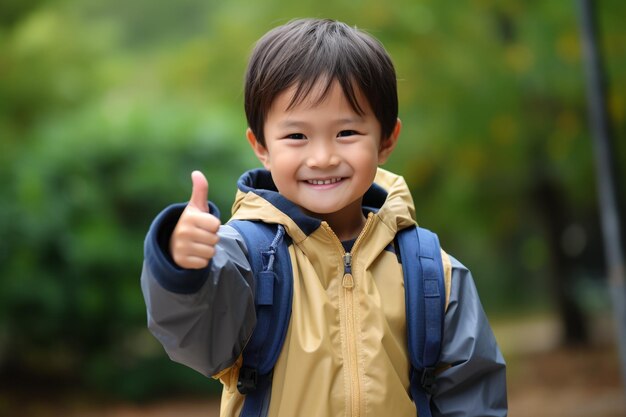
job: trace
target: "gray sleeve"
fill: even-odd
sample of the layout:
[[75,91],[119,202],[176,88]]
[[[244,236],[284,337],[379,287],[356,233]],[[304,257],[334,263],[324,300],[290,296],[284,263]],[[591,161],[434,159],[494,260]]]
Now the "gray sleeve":
[[460,417],[478,416],[485,417],[507,416],[506,369],[506,365],[481,304],[471,273],[455,259],[451,257],[452,265],[451,294],[444,322],[444,332],[440,362],[450,366],[437,376],[432,401],[433,416]]
[[[256,318],[252,286],[252,275],[243,240],[236,230],[227,225],[220,227],[219,233],[220,238],[215,255],[205,270],[184,270],[176,266],[157,244],[148,242],[151,238],[150,232],[146,241],[146,252],[141,279],[141,285],[146,304],[149,330],[160,341],[170,358],[208,376],[213,375],[233,364],[242,351],[256,324]],[[183,290],[187,273],[190,282],[201,282],[190,289]],[[179,288],[172,285],[173,280],[180,283]],[[200,281],[196,278],[199,272],[204,275]]]

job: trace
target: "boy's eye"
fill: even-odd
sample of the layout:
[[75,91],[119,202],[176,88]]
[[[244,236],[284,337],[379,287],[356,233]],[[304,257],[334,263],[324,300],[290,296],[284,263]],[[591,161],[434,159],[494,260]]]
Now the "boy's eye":
[[294,133],[286,136],[287,139],[294,139],[299,140],[306,139],[305,135],[300,133]]
[[356,131],[352,130],[343,130],[338,133],[338,137],[344,137],[353,136],[358,134]]

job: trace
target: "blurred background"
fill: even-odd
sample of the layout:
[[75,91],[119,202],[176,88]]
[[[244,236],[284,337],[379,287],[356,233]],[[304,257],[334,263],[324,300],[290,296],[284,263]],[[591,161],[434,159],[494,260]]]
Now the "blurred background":
[[[331,17],[366,30],[383,42],[397,66],[402,130],[399,148],[385,167],[404,175],[414,194],[418,223],[438,232],[443,247],[471,269],[508,364],[510,416],[621,416],[626,415],[614,319],[607,284],[592,138],[588,121],[579,9],[576,1],[414,0],[363,1],[329,0],[276,1],[218,0],[3,0],[0,4],[0,416],[119,416],[217,415],[220,384],[172,362],[146,329],[145,308],[139,286],[145,232],[154,216],[168,204],[189,199],[191,169],[202,169],[210,180],[210,197],[221,208],[223,221],[228,219],[239,174],[259,165],[246,143],[242,80],[247,59],[254,42],[269,29],[296,17]],[[595,1],[617,175],[617,196],[624,199],[626,154],[626,3],[620,0]]]

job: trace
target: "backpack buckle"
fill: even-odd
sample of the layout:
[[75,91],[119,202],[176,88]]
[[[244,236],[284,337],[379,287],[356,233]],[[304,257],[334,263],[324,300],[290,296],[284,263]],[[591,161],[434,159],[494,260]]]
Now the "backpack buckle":
[[251,368],[247,367],[241,367],[239,372],[239,376],[237,384],[237,389],[241,394],[245,395],[257,389],[258,375],[256,369]]
[[421,378],[420,380],[423,390],[429,394],[432,394],[433,390],[435,387],[435,367],[426,367],[422,372]]

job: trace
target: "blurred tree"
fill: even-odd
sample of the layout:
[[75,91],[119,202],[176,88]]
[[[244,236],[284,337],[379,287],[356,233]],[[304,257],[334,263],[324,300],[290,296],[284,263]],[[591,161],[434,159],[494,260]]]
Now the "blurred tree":
[[11,27],[45,2],[47,0],[5,0],[0,5],[0,27]]

